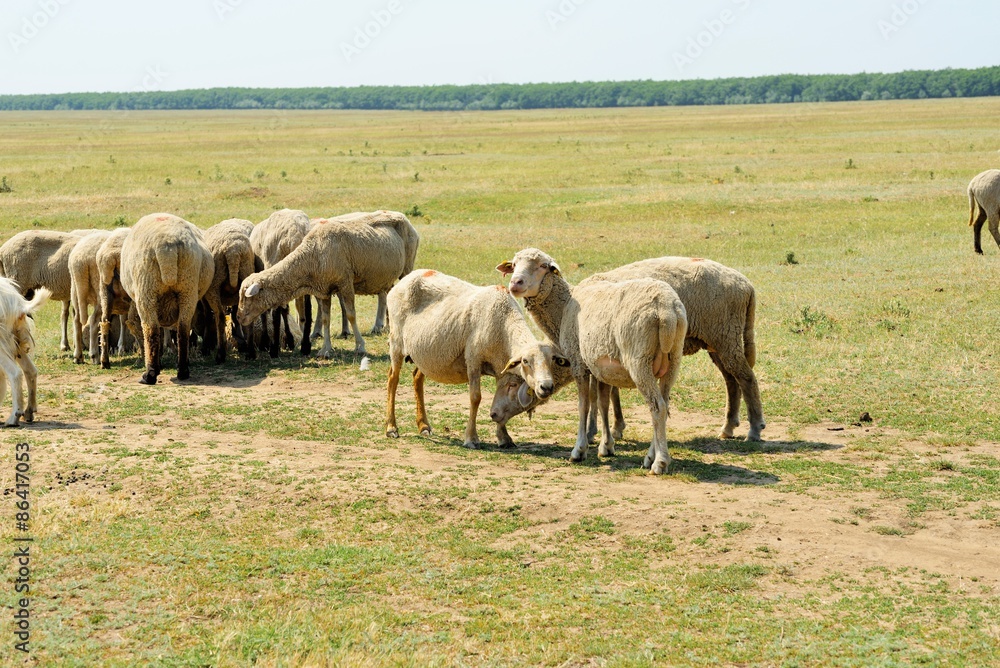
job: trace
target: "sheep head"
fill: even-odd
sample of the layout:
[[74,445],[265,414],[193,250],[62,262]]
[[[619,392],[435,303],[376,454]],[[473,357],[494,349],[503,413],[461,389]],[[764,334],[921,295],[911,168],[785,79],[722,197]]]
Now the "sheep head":
[[519,403],[525,407],[530,404],[532,394],[544,399],[549,397],[556,390],[554,368],[559,367],[569,367],[569,362],[558,350],[555,346],[547,343],[536,343],[524,347],[521,351],[510,360],[500,375],[515,373],[524,379],[524,388],[519,390],[517,395]]
[[540,394],[518,373],[513,370],[502,373],[497,379],[497,387],[491,407],[490,414],[491,419],[498,424],[505,425],[508,420],[524,412],[532,413],[535,408],[544,403],[557,391],[573,380],[569,360],[556,353],[552,357],[553,387],[551,392],[545,395]]
[[241,325],[248,326],[264,312],[275,306],[271,301],[267,281],[258,272],[247,277],[243,282],[240,287],[237,315],[237,318]]
[[512,296],[528,298],[537,296],[542,289],[542,282],[550,273],[556,276],[561,276],[560,269],[554,260],[540,249],[528,248],[517,252],[512,260],[500,264],[495,268],[504,275],[511,274],[509,285]]

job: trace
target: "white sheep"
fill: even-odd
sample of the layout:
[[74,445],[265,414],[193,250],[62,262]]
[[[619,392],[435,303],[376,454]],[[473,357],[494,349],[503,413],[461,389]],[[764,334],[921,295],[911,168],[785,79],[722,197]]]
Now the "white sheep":
[[99,297],[101,317],[100,330],[100,359],[102,369],[110,369],[110,355],[111,319],[113,315],[120,315],[122,320],[117,349],[119,353],[124,351],[126,325],[138,341],[142,341],[141,327],[138,315],[132,300],[121,284],[120,265],[122,245],[131,232],[131,228],[118,228],[110,233],[98,249],[95,258],[99,279]]
[[[265,311],[306,295],[329,298],[334,292],[343,297],[347,316],[355,337],[355,352],[363,355],[366,351],[365,344],[356,324],[354,300],[355,294],[377,294],[390,288],[397,281],[406,262],[406,246],[393,227],[388,225],[374,225],[348,216],[328,219],[317,223],[303,239],[300,245],[281,261],[246,279],[241,287],[238,313],[241,324],[246,325]],[[326,357],[332,353],[332,346],[328,336],[319,354]]]
[[[249,237],[254,254],[261,260],[264,269],[270,268],[281,261],[299,246],[311,227],[311,222],[307,214],[300,210],[282,209],[271,214],[268,218],[255,225]],[[294,348],[294,338],[289,325],[289,314],[288,303],[274,303],[271,318],[270,357],[277,358],[280,348],[280,326],[283,319],[286,348],[290,349]],[[311,350],[311,343],[308,334],[311,323],[311,302],[307,299],[303,299],[300,304],[299,314],[303,317],[306,328],[300,346],[301,354],[308,355]],[[261,322],[266,334],[268,321],[265,317]]]
[[[216,345],[216,363],[224,363],[226,356],[227,339],[225,331],[226,309],[239,303],[239,289],[242,282],[255,271],[255,256],[247,231],[253,229],[253,224],[248,221],[240,219],[229,219],[216,224],[204,232],[205,243],[214,258],[215,269],[212,282],[203,299],[211,312],[213,322],[209,332],[214,327]],[[248,351],[256,350],[250,337]],[[255,357],[255,353],[249,352],[251,358]]]
[[979,174],[972,179],[968,187],[968,195],[970,206],[970,218],[969,225],[973,226],[974,236],[974,249],[976,253],[982,254],[981,239],[981,231],[985,222],[989,220],[989,230],[996,242],[1000,247],[1000,169],[990,169]]
[[[756,303],[755,291],[748,279],[738,271],[708,259],[680,257],[664,257],[635,262],[599,275],[610,280],[649,278],[665,281],[676,291],[686,309],[688,325],[684,354],[689,355],[705,349],[723,376],[727,391],[726,419],[720,434],[720,438],[732,438],[738,424],[741,397],[746,404],[749,426],[747,441],[759,441],[765,425],[758,382],[753,371],[756,355],[754,330]],[[513,292],[531,291],[530,284],[536,280],[544,280],[545,273],[532,265],[546,263],[527,249],[515,256],[515,261],[500,264],[498,270],[512,274],[515,262],[520,262],[525,272],[511,279]],[[491,411],[499,421],[505,421],[523,410],[518,403],[499,394]],[[616,419],[614,438],[621,438],[624,425],[618,393],[616,389],[612,393]],[[528,308],[533,314],[542,308],[539,298],[533,298]],[[588,433],[595,431],[592,416]]]
[[214,275],[214,259],[205,244],[202,232],[192,224],[172,214],[158,213],[145,216],[136,223],[122,244],[121,257],[121,284],[134,301],[141,322],[144,344],[146,369],[139,382],[154,385],[161,368],[162,339],[160,327],[174,327],[177,331],[178,355],[177,380],[189,379],[189,342],[192,323],[198,302],[208,290]]
[[69,350],[68,332],[71,292],[71,279],[68,266],[69,254],[82,237],[74,234],[45,230],[27,230],[17,234],[0,246],[0,276],[10,278],[19,285],[23,295],[29,296],[35,290],[44,287],[50,291],[52,299],[62,302],[60,351]]
[[[37,289],[31,302],[22,297],[20,286],[9,279],[0,277],[0,404],[4,400],[8,382],[11,386],[12,410],[4,426],[11,427],[18,426],[21,416],[29,423],[33,422],[37,405],[37,370],[32,359],[34,345],[31,314],[50,297],[50,292],[44,288]],[[25,379],[28,387],[28,406],[24,405],[23,387]]]
[[[97,253],[104,242],[110,235],[106,230],[85,235],[76,245],[70,253],[68,263],[71,279],[71,301],[75,313],[73,318],[75,339],[74,348],[74,361],[79,364],[84,363],[83,350],[84,326],[89,328],[89,341],[88,350],[92,361],[96,361],[99,355],[98,344],[98,336],[99,332],[98,321],[102,318],[100,294],[102,290],[97,262]],[[91,305],[95,307],[93,312],[89,312]]]
[[[469,383],[470,412],[464,440],[465,447],[475,447],[478,442],[476,419],[481,398],[481,375],[499,377],[516,372],[536,395],[546,397],[554,390],[553,367],[569,363],[552,344],[537,342],[515,301],[503,286],[480,287],[433,270],[418,270],[408,274],[388,293],[387,304],[392,323],[389,332],[390,367],[387,390],[386,436],[399,437],[395,414],[395,400],[401,368],[405,360],[413,362],[418,430],[428,436],[432,431],[426,415],[423,390],[425,377],[446,384]],[[513,445],[505,429],[498,428],[498,439],[502,447]]]
[[[591,400],[590,377],[611,386],[637,387],[649,403],[654,430],[649,453],[643,463],[657,473],[665,471],[670,461],[665,438],[665,418],[670,389],[678,372],[687,330],[687,314],[676,292],[664,282],[651,279],[637,279],[619,282],[597,275],[586,280],[574,289],[566,282],[554,260],[539,249],[530,248],[518,252],[510,262],[502,263],[496,268],[504,274],[511,274],[511,294],[525,299],[526,308],[546,336],[558,339],[563,352],[573,363],[573,376],[577,383],[580,427],[571,459],[580,460],[585,456],[588,445],[586,422]],[[606,411],[599,455],[609,455],[614,453],[614,437],[607,426]],[[498,408],[495,400],[491,415]]]

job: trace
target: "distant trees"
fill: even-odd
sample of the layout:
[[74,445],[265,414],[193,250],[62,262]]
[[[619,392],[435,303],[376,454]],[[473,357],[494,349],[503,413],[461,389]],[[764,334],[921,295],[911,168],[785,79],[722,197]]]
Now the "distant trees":
[[287,88],[275,89],[227,88],[119,93],[76,93],[45,95],[0,95],[0,110],[146,110],[169,109],[357,109],[423,110],[467,110],[779,103],[995,96],[1000,95],[1000,66],[975,69],[958,69],[907,71],[893,74],[867,73],[848,75],[785,75],[707,80],[599,82],[417,86],[363,86],[347,88]]

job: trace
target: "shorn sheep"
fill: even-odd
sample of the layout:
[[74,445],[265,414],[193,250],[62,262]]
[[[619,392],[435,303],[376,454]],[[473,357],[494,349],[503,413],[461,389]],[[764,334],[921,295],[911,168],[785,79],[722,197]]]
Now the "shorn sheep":
[[[74,311],[74,361],[79,364],[84,363],[83,350],[84,325],[89,328],[89,339],[88,350],[91,361],[97,361],[99,354],[98,344],[99,321],[102,317],[100,295],[102,291],[97,261],[97,252],[110,235],[106,230],[85,235],[76,245],[69,255],[69,267],[71,278],[71,300]],[[95,307],[93,312],[89,312],[91,305]]]
[[[688,322],[684,351],[685,356],[705,349],[724,378],[727,391],[726,419],[720,434],[720,438],[732,438],[739,423],[740,400],[745,401],[749,426],[747,441],[759,441],[765,425],[758,382],[753,370],[756,354],[754,328],[755,324],[756,296],[753,286],[742,273],[708,259],[680,257],[663,257],[640,261],[600,274],[607,280],[621,280],[651,278],[664,281],[674,289],[685,306]],[[544,271],[532,267],[533,263],[544,264],[544,260],[527,251],[523,251],[514,257],[526,270],[512,280],[512,291],[529,291],[534,280],[544,280]],[[501,405],[499,396],[493,408],[498,420],[505,420],[523,410],[518,403],[509,399]],[[615,389],[612,394],[616,418],[614,437],[620,439],[624,427],[618,393]],[[513,273],[515,261],[499,265],[499,271]],[[537,311],[544,300],[533,298],[530,309]]]
[[26,230],[15,235],[0,247],[0,276],[12,279],[20,288],[25,296],[29,296],[36,289],[44,287],[50,291],[52,300],[62,301],[60,351],[69,351],[68,332],[71,292],[71,279],[69,269],[69,255],[82,236],[61,232],[42,230]]
[[192,224],[172,214],[158,213],[145,216],[136,223],[123,243],[121,253],[121,282],[127,293],[132,296],[141,322],[145,351],[146,369],[139,382],[154,385],[161,368],[162,342],[161,327],[172,327],[177,329],[178,367],[177,380],[189,379],[189,349],[191,326],[198,302],[208,290],[214,275],[214,259],[205,244],[202,232]]
[[[407,275],[387,294],[387,305],[392,324],[389,331],[390,368],[387,389],[386,436],[399,437],[395,414],[395,401],[399,378],[404,361],[412,361],[415,367],[413,374],[418,428],[421,433],[429,435],[431,431],[424,403],[424,378],[447,384],[468,383],[470,408],[464,443],[465,447],[475,447],[479,441],[476,426],[476,418],[481,400],[481,378],[483,374],[498,377],[516,372],[536,395],[546,397],[554,390],[553,369],[556,365],[567,366],[568,362],[553,345],[536,341],[515,301],[504,286],[479,287],[433,270],[417,270]],[[498,426],[498,439],[501,446],[514,445],[505,429]]]
[[[265,270],[280,262],[299,246],[310,230],[312,224],[307,214],[301,210],[283,209],[273,213],[254,227],[249,237],[253,251],[262,262]],[[268,309],[274,309],[271,319],[270,355],[273,359],[278,356],[280,348],[280,325],[283,318],[286,347],[290,349],[294,347],[294,339],[288,323],[289,314],[288,305],[289,300],[285,302],[276,302]],[[306,327],[300,346],[301,354],[308,355],[311,350],[311,345],[308,328],[311,324],[311,302],[304,298],[301,311]],[[266,333],[268,322],[265,318],[262,322]]]
[[[225,330],[226,308],[239,305],[239,289],[242,282],[255,271],[255,257],[247,230],[252,230],[252,223],[239,219],[229,219],[216,224],[204,232],[204,240],[214,259],[214,274],[212,282],[203,299],[212,313],[213,324],[217,346],[215,361],[219,363],[225,362],[227,341]],[[248,337],[248,355],[255,358],[253,337]]]
[[[334,293],[343,297],[346,313],[355,337],[355,352],[362,355],[366,353],[365,343],[357,327],[354,300],[355,294],[375,295],[390,288],[398,279],[406,262],[406,247],[399,235],[391,225],[373,225],[349,215],[317,222],[298,247],[278,263],[247,278],[241,286],[238,315],[241,324],[246,325],[265,311],[305,295],[329,298]],[[333,351],[328,335],[319,354],[326,357]]]
[[[643,464],[655,473],[663,473],[669,465],[665,431],[670,389],[677,376],[687,331],[686,311],[676,292],[664,282],[651,279],[612,280],[599,274],[588,279],[574,289],[566,282],[554,260],[538,249],[530,248],[518,252],[512,261],[503,263],[496,268],[504,274],[511,274],[511,295],[525,298],[526,308],[540,328],[550,338],[558,338],[560,347],[572,363],[573,377],[577,383],[580,418],[577,442],[571,455],[572,460],[581,461],[588,450],[587,417],[591,402],[590,376],[606,385],[618,387],[637,387],[649,404],[653,426],[653,439]],[[604,456],[614,454],[614,439],[608,427],[605,410],[604,428],[598,454]]]
[[982,172],[973,178],[968,187],[968,195],[970,207],[970,218],[969,225],[973,227],[974,237],[974,249],[976,253],[982,254],[981,239],[982,228],[985,222],[989,220],[989,230],[996,242],[1000,247],[1000,170],[992,169]]
[[[34,344],[31,320],[32,313],[50,297],[50,292],[44,288],[36,290],[33,300],[29,301],[22,296],[19,286],[7,278],[0,278],[0,404],[4,400],[8,382],[11,386],[12,410],[4,426],[17,427],[22,415],[27,423],[33,422],[37,406],[37,370],[32,360]],[[25,379],[28,387],[28,406],[24,405],[23,387]]]

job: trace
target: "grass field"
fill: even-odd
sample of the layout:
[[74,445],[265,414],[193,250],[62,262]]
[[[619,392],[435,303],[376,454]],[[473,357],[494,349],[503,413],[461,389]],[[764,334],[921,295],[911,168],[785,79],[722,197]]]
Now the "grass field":
[[[2,435],[0,541],[15,545],[14,443],[31,444],[31,653],[15,651],[13,630],[0,632],[0,664],[82,665],[854,666],[988,666],[1000,663],[1000,347],[996,334],[1000,251],[987,233],[982,257],[973,254],[965,188],[973,175],[1000,163],[995,99],[766,106],[466,113],[326,112],[5,113],[0,146],[0,239],[24,229],[114,228],[156,211],[173,212],[205,228],[229,216],[259,220],[285,206],[317,216],[380,208],[407,211],[422,237],[417,263],[481,283],[501,282],[494,266],[525,246],[540,247],[558,260],[570,282],[634,260],[668,254],[709,257],[742,271],[757,287],[757,369],[768,426],[763,444],[716,440],[725,402],[723,382],[705,354],[685,358],[667,427],[675,464],[667,476],[649,477],[638,467],[650,439],[648,416],[635,394],[625,396],[629,426],[616,458],[569,465],[577,406],[571,388],[528,419],[511,421],[517,451],[497,450],[486,410],[480,410],[481,451],[462,449],[466,388],[427,384],[433,438],[416,437],[410,386],[399,388],[400,441],[383,437],[386,338],[367,337],[373,368],[361,372],[346,340],[329,362],[283,353],[279,360],[194,360],[190,382],[170,381],[172,356],[158,387],[139,386],[141,361],[125,355],[107,372],[58,351],[58,305],[48,304],[38,318],[39,422]],[[16,566],[6,565],[3,601],[14,614]],[[362,327],[374,320],[374,298],[359,304]]]

